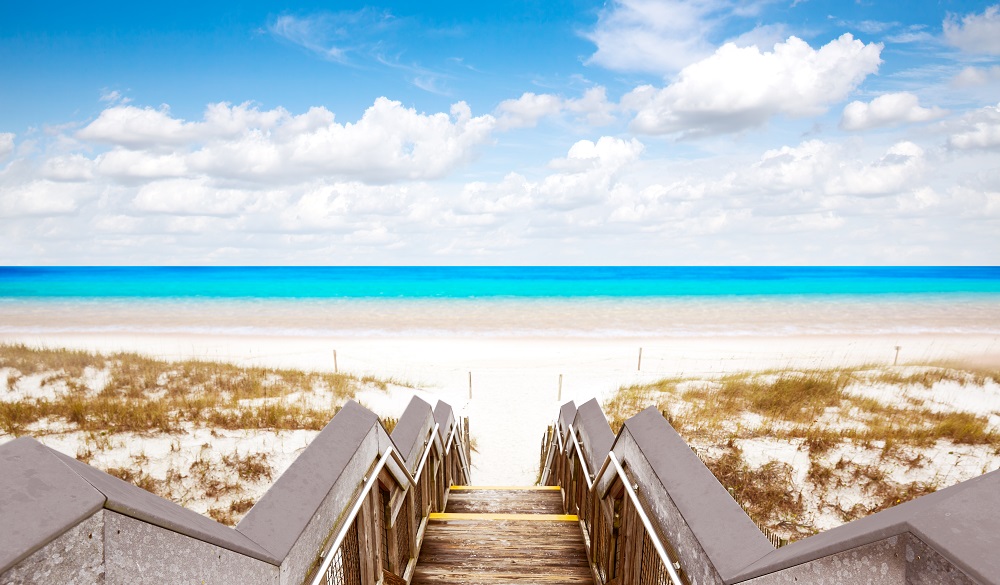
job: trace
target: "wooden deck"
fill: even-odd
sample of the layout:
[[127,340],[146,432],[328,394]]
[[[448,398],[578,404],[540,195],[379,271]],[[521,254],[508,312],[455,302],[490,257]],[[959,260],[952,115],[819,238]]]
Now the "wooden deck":
[[480,585],[544,583],[549,584],[594,584],[580,528],[575,516],[563,516],[559,490],[530,488],[470,489],[456,488],[451,491],[445,513],[433,515],[428,524],[419,558],[411,585],[446,583]]

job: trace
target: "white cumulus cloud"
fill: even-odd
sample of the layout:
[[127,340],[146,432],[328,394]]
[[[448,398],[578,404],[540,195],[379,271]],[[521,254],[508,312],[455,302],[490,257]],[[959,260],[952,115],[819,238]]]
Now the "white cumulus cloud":
[[563,109],[563,100],[556,95],[548,94],[538,94],[527,92],[516,99],[510,99],[502,101],[497,108],[497,125],[499,129],[504,130],[514,128],[535,127],[542,118],[558,114]]
[[[726,23],[754,17],[768,0],[741,1],[723,0],[611,0],[601,12],[595,28],[585,36],[598,47],[587,62],[620,71],[640,71],[668,75],[711,54],[716,47],[712,39]],[[738,37],[741,43],[753,44],[774,39],[781,25],[762,25]]]
[[647,86],[639,87],[623,98],[622,107],[637,112],[631,124],[633,131],[648,134],[668,134],[701,135],[734,132],[760,126],[776,115],[803,116],[821,114],[832,104],[842,100],[868,76],[878,70],[882,45],[872,43],[866,44],[846,34],[816,50],[796,36],[774,46],[773,51],[763,52],[756,47],[740,47],[730,43],[721,47],[711,56],[683,69],[675,82],[662,89]]
[[910,123],[923,122],[937,119],[945,115],[946,111],[938,107],[927,108],[920,106],[918,96],[908,92],[886,93],[877,97],[870,102],[853,101],[844,108],[840,125],[844,129],[854,131]]
[[77,211],[82,204],[96,196],[95,186],[85,184],[73,186],[68,186],[64,183],[41,179],[36,179],[20,184],[0,188],[0,217],[57,216],[71,214]]
[[960,18],[955,15],[950,15],[943,23],[944,37],[948,43],[967,53],[1000,55],[1000,5],[994,5],[986,8],[983,13],[971,13]]
[[134,209],[140,212],[187,216],[185,215],[226,216],[236,215],[248,199],[248,194],[239,190],[221,188],[204,179],[172,179],[153,182],[141,187],[132,202]]
[[825,183],[826,194],[860,197],[876,197],[900,194],[906,190],[917,185],[926,167],[925,151],[913,142],[903,141],[893,145],[877,160],[870,163],[849,159],[838,167],[837,172],[828,177]]
[[337,123],[333,112],[318,106],[296,116],[281,108],[261,110],[249,103],[234,105],[222,103],[209,105],[201,121],[188,121],[171,116],[167,108],[156,109],[117,105],[104,110],[95,120],[75,134],[79,140],[112,145],[112,149],[96,158],[100,172],[117,177],[158,177],[203,176],[270,181],[333,174],[377,183],[441,177],[474,156],[476,147],[488,141],[497,122],[491,115],[473,117],[465,102],[454,103],[449,113],[425,114],[386,98],[377,98],[357,122]]
[[976,67],[972,66],[966,67],[952,80],[953,84],[960,87],[969,87],[985,85],[992,83],[1000,82],[1000,64],[986,67]]
[[589,89],[579,98],[568,100],[565,104],[566,109],[584,117],[587,123],[593,126],[599,126],[611,123],[615,120],[616,105],[609,102],[606,93],[606,89],[600,85]]
[[676,0],[616,0],[602,12],[595,30],[587,36],[598,48],[588,61],[613,70],[644,71],[665,74],[679,69],[711,53],[713,47],[704,36],[707,18],[717,9],[718,2],[700,0],[691,2]]
[[949,145],[954,148],[962,150],[983,149],[994,149],[1000,147],[1000,103],[996,106],[989,106],[966,114],[959,122],[959,129],[949,137]]
[[593,126],[605,125],[613,121],[616,105],[609,102],[605,88],[600,85],[587,89],[580,98],[566,99],[553,94],[536,94],[528,91],[518,98],[505,100],[499,104],[496,110],[497,128],[503,130],[536,126],[542,118],[562,115],[565,111],[574,114]]
[[476,182],[466,185],[462,193],[462,203],[457,212],[465,215],[480,214],[480,218],[486,220],[496,215],[516,211],[571,212],[606,202],[619,184],[618,179],[625,168],[638,159],[645,147],[636,139],[627,140],[605,136],[596,141],[582,140],[572,144],[566,156],[550,161],[549,166],[555,171],[534,182],[517,173],[510,173],[499,183]]

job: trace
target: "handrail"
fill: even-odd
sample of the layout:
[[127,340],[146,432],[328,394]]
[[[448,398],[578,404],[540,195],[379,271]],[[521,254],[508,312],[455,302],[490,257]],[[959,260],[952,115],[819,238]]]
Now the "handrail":
[[425,449],[417,468],[413,474],[413,478],[416,479],[422,474],[423,469],[431,451],[431,443],[433,443],[433,438],[437,436],[439,426],[436,422],[430,434],[431,438],[430,442],[425,443]]
[[[457,419],[455,419],[450,435],[445,447],[444,454],[446,456],[450,454],[451,448],[454,442],[454,438],[457,434],[459,425]],[[459,459],[465,471],[466,477],[466,483],[471,482],[471,467],[466,459],[464,449],[459,449]]]
[[[648,534],[661,561],[667,569],[673,585],[683,585],[673,563],[670,559],[658,537],[654,527],[637,496],[614,452],[610,450],[599,472],[591,480],[581,447],[573,431],[573,427],[570,424],[568,428],[572,443],[576,451],[587,483],[588,492],[592,492],[594,486],[603,476],[610,464],[614,467]],[[566,444],[566,453],[571,445]]]
[[[616,456],[612,450],[608,455],[607,461],[610,461],[614,466],[617,474],[621,479],[626,492],[633,503],[636,511],[640,518],[661,561],[666,568],[671,578],[671,582],[675,585],[683,585],[672,561],[670,561],[665,549],[657,536],[655,529],[645,511]],[[606,469],[605,465],[602,469]]]
[[[357,497],[353,506],[332,544],[323,555],[323,560],[310,585],[319,585],[336,555],[335,551],[340,547],[346,537],[364,502],[370,492],[379,474],[391,458],[399,465],[407,482],[415,488],[422,474],[431,449],[430,443],[428,443],[415,472],[411,475],[407,467],[406,462],[392,444],[388,445],[372,472],[367,476],[361,492]],[[432,438],[437,436],[439,424],[435,423],[430,435]]]
[[[572,423],[568,427],[569,433],[578,456],[587,483],[588,491],[592,490],[595,481],[591,479],[584,455],[574,433]],[[570,450],[568,443],[566,446],[566,451]]]
[[358,514],[368,494],[371,490],[380,472],[385,466],[395,449],[390,445],[386,451],[380,458],[374,469],[367,478],[361,493],[357,499],[348,516],[332,545],[323,556],[323,560],[310,585],[318,585],[325,577],[331,563],[336,555],[335,551],[339,548]]
[[[546,485],[551,471],[551,463],[554,452],[554,448],[557,442],[549,438],[548,445],[545,456],[542,463],[543,467],[541,475],[538,483],[541,485]],[[562,443],[558,426],[558,418],[552,428],[553,434],[559,438],[558,444],[559,444],[561,453]]]

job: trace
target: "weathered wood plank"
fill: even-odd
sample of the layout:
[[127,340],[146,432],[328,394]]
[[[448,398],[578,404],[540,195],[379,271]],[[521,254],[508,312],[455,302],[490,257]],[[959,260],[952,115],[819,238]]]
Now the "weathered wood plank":
[[[562,515],[561,493],[555,490],[514,490],[506,489],[455,490],[450,493],[446,514],[461,514],[431,521],[427,525],[423,544],[411,585],[421,585],[441,583],[460,583],[472,585],[493,585],[505,583],[574,584],[594,584],[578,522],[547,520],[545,515]],[[538,515],[542,518],[517,519],[525,516],[496,517],[503,514]]]

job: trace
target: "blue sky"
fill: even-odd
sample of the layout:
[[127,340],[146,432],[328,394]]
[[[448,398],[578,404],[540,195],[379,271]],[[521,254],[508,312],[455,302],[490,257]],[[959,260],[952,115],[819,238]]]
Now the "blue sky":
[[214,4],[40,3],[0,6],[0,186],[0,263],[12,264],[996,264],[1000,249],[1000,8],[985,2],[922,1],[904,3],[803,0],[622,0],[609,2],[379,3]]

